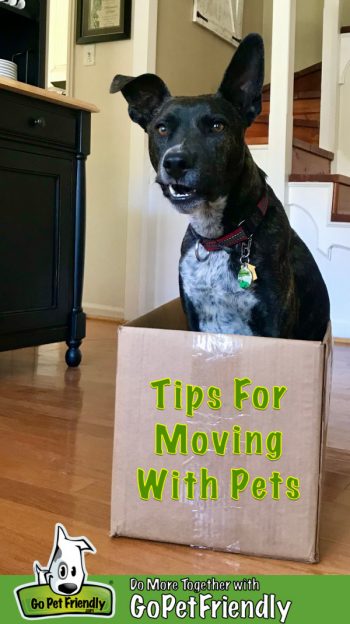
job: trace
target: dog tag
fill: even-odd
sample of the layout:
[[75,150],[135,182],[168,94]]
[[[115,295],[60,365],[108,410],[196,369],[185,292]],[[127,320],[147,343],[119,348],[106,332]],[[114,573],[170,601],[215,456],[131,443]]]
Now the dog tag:
[[248,263],[248,268],[252,274],[252,280],[255,281],[257,280],[256,268],[255,266]]
[[250,265],[245,264],[241,266],[237,276],[239,285],[242,289],[245,289],[249,288],[253,280],[253,275],[249,268],[247,267]]

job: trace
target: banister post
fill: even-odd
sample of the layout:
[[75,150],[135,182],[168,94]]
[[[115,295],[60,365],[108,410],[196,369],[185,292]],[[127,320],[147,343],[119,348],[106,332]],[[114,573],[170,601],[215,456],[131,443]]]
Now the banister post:
[[291,172],[292,158],[293,112],[293,90],[296,10],[296,0],[273,0],[273,17],[272,36],[271,69],[270,109],[269,124],[269,181],[275,192],[285,206],[287,200],[288,178]]
[[323,23],[322,54],[321,100],[320,105],[320,132],[319,143],[320,147],[330,151],[335,152],[337,148],[337,140],[339,97],[339,86],[338,82],[339,64],[340,42],[340,18],[341,0],[324,0]]

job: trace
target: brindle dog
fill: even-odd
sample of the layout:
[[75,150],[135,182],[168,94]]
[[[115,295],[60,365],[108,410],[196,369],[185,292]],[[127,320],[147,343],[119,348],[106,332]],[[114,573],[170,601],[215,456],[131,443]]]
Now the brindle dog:
[[194,97],[172,97],[163,81],[154,74],[145,74],[136,78],[117,75],[111,84],[111,93],[121,91],[128,103],[130,117],[148,133],[150,158],[163,192],[179,212],[189,215],[190,224],[182,244],[180,264],[180,292],[190,330],[313,340],[322,340],[329,318],[329,300],[327,290],[319,270],[310,252],[291,227],[282,205],[266,182],[266,176],[255,164],[244,140],[245,130],[261,111],[262,91],[264,71],[264,46],[260,36],[252,33],[243,40],[228,67],[217,94]]

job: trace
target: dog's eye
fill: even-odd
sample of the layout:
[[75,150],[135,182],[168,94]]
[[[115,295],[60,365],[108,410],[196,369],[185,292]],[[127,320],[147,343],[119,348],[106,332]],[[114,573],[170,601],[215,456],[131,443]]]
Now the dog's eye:
[[59,566],[58,571],[58,575],[60,579],[64,579],[67,577],[68,573],[68,567],[66,563],[62,562]]
[[72,576],[74,577],[76,574],[76,568],[77,567],[73,566],[71,572]]
[[162,137],[164,137],[168,135],[168,131],[167,127],[163,124],[159,124],[156,129],[157,129],[158,134]]
[[221,133],[224,129],[225,127],[223,122],[219,121],[213,121],[211,125],[211,131],[215,133]]

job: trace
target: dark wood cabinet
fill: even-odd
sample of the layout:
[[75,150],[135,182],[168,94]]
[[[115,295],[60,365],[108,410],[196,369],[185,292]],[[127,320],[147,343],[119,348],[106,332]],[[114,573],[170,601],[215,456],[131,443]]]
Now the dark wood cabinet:
[[0,350],[4,350],[65,340],[69,347],[66,356],[67,365],[75,366],[80,363],[81,356],[79,347],[85,334],[85,316],[81,307],[84,257],[85,201],[85,160],[90,150],[90,111],[61,105],[54,101],[43,101],[22,93],[16,93],[0,88],[0,218],[1,228],[0,251]]
[[18,80],[32,85],[45,87],[46,35],[47,13],[47,0],[26,0],[25,8],[21,10],[0,2],[0,58],[14,61],[18,66]]

